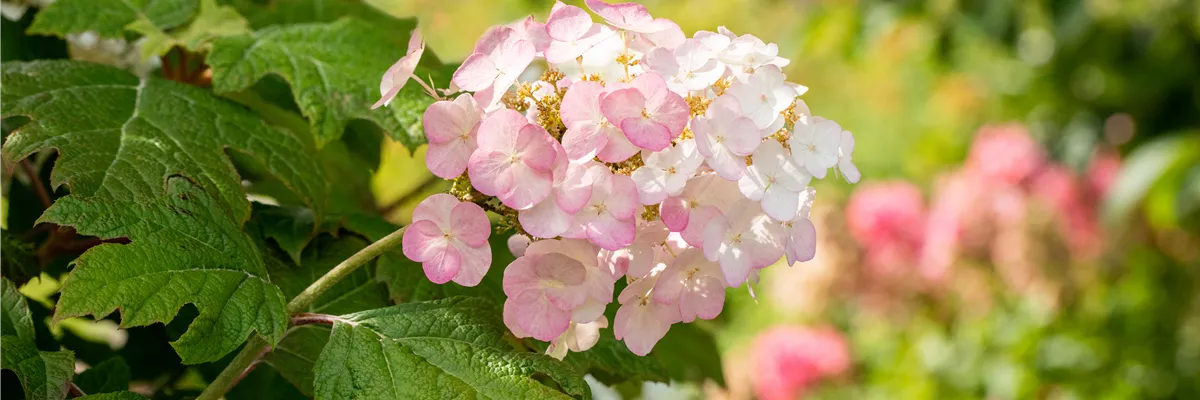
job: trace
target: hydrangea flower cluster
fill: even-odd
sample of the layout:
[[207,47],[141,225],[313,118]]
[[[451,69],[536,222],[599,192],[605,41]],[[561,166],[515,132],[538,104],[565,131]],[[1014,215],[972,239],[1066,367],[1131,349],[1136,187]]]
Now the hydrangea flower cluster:
[[[488,271],[486,209],[500,216],[499,229],[518,232],[508,243],[518,258],[504,269],[504,322],[518,336],[551,342],[548,352],[556,357],[590,348],[609,324],[603,312],[615,295],[620,306],[611,327],[632,352],[645,356],[675,323],[714,318],[722,311],[726,289],[757,280],[758,271],[786,256],[789,265],[814,258],[816,230],[808,217],[815,192],[808,184],[837,170],[846,180],[856,183],[860,176],[851,159],[855,139],[835,122],[811,115],[801,96],[808,88],[788,81],[781,69],[790,61],[778,56],[778,47],[747,34],[738,36],[723,27],[686,36],[674,21],[652,17],[642,5],[588,0],[585,5],[604,22],[596,22],[587,10],[558,2],[544,23],[530,18],[487,31],[454,75],[450,89],[426,91],[440,99],[424,113],[424,129],[429,142],[426,165],[437,176],[454,181],[452,190],[423,201],[404,239],[405,254],[422,263],[431,281],[474,285]],[[383,76],[380,104],[386,104],[411,75],[424,45],[415,39],[407,55]],[[622,277],[628,286],[614,294]]]

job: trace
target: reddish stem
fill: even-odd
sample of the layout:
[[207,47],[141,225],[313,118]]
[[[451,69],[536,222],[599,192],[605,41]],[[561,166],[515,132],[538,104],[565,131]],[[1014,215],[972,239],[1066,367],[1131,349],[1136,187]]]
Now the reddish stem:
[[31,163],[27,158],[20,163],[23,170],[28,177],[31,185],[42,204],[44,208],[49,208],[52,202],[49,196],[46,188],[40,179],[40,175],[34,169]]

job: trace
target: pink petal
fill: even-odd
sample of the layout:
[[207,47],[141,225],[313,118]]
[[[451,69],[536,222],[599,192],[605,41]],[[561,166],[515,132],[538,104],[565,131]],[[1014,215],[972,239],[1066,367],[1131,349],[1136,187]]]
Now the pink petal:
[[381,99],[374,104],[370,109],[374,109],[389,104],[412,76],[415,69],[424,51],[424,44],[421,38],[419,31],[413,29],[408,46],[406,55],[402,57],[386,71],[380,85]]
[[445,246],[442,252],[435,253],[432,258],[422,262],[422,267],[427,277],[432,283],[443,284],[450,281],[459,273],[461,266],[462,258],[458,251],[452,246]]
[[619,128],[611,125],[605,125],[602,129],[608,137],[607,145],[596,155],[601,161],[609,163],[616,163],[624,161],[641,151],[641,149],[630,142],[624,135]]
[[430,143],[426,155],[426,164],[428,169],[436,176],[446,179],[454,179],[461,175],[466,170],[470,156],[475,150],[474,140],[468,142],[459,140],[455,140],[444,143]]
[[798,218],[792,222],[792,229],[786,242],[785,252],[788,264],[793,265],[798,262],[803,262],[811,260],[815,257],[816,247],[816,236],[815,227],[809,219],[805,218]]
[[423,131],[430,143],[443,143],[458,139],[463,133],[471,131],[472,126],[465,126],[468,121],[462,114],[460,107],[455,102],[442,100],[434,103],[427,107],[423,115]]
[[[511,179],[508,183],[509,190],[495,195],[506,205],[517,210],[523,210],[528,209],[547,198],[551,192],[553,181],[550,171],[536,171],[523,164],[511,164]],[[473,177],[472,182],[479,188]]]
[[648,41],[655,47],[674,48],[684,43],[687,38],[679,25],[669,19],[661,18],[656,18],[646,29],[651,32],[643,32],[641,36]]
[[600,97],[605,89],[599,82],[581,81],[573,84],[563,98],[560,107],[560,115],[564,125],[569,128],[580,123],[591,123],[598,124],[602,116],[600,109]]
[[618,125],[622,121],[628,118],[642,118],[642,113],[645,108],[646,98],[635,88],[626,88],[611,92],[601,97],[600,101],[601,111],[611,124]]
[[643,205],[652,205],[661,203],[668,195],[666,185],[666,172],[660,169],[643,166],[634,171],[631,175],[631,177],[637,185],[639,200]]
[[420,202],[414,209],[412,216],[413,221],[428,220],[435,223],[441,229],[446,229],[450,227],[451,215],[452,211],[460,202],[457,198],[446,193],[439,193],[430,196]]
[[[726,133],[724,144],[733,154],[740,156],[746,156],[752,154],[757,147],[762,142],[761,137],[753,127],[753,122],[744,117],[739,117],[731,122],[729,126],[732,130]],[[750,129],[739,129],[744,127]]]
[[455,238],[472,247],[477,247],[486,245],[491,231],[490,223],[483,209],[475,203],[466,202],[462,202],[454,207],[450,217],[450,221]]
[[568,156],[572,161],[581,162],[592,159],[608,142],[608,136],[598,125],[590,123],[573,124],[564,134],[562,144]]
[[[656,282],[652,293],[655,301],[664,304],[678,304],[679,299],[685,289],[685,285],[687,278],[683,275],[684,269],[682,265],[678,266],[673,264],[661,272]],[[689,249],[689,251],[694,251],[694,249]]]
[[520,331],[538,340],[550,341],[556,338],[568,329],[570,322],[570,313],[553,306],[547,299],[535,290],[529,290],[507,300],[504,306],[505,321],[514,321]]
[[605,203],[607,207],[607,211],[619,219],[628,219],[633,217],[636,212],[640,210],[640,204],[637,197],[637,189],[632,179],[627,176],[613,174],[611,182]]
[[475,53],[466,58],[460,66],[455,72],[452,78],[452,82],[463,90],[472,91],[478,91],[492,86],[499,72],[497,67],[489,56],[481,53]]
[[582,9],[576,6],[564,5],[553,9],[546,22],[546,31],[550,38],[558,41],[569,42],[580,38],[590,29],[593,23],[589,14]]
[[689,220],[689,215],[691,210],[688,204],[688,200],[682,197],[672,196],[667,198],[661,203],[659,211],[660,218],[665,225],[673,232],[680,232],[687,228]]
[[[571,319],[578,323],[585,323],[595,321],[603,316],[605,309],[606,303],[591,299],[573,310]],[[611,300],[611,293],[609,297]]]
[[541,277],[538,275],[533,263],[536,257],[528,254],[518,257],[503,269],[502,285],[505,295],[509,298],[513,298],[522,292],[532,289],[540,289],[540,283]]
[[487,244],[477,247],[473,247],[462,245],[453,246],[461,257],[461,266],[457,274],[452,280],[456,283],[463,286],[470,287],[476,286],[480,283],[490,267],[492,259],[491,247]]
[[622,131],[627,139],[635,145],[641,148],[653,151],[660,151],[670,146],[672,137],[671,132],[667,126],[659,123],[652,119],[640,117],[634,117],[621,120],[620,125]]
[[534,236],[540,238],[553,238],[562,235],[570,226],[573,219],[573,215],[562,210],[553,199],[548,198],[529,209],[518,212],[518,219],[525,231]]
[[588,167],[580,164],[572,164],[567,167],[563,178],[558,184],[555,190],[556,195],[555,200],[559,208],[568,213],[575,213],[587,204],[592,194],[592,179],[588,173]]
[[796,217],[796,211],[799,206],[800,194],[788,191],[781,187],[772,187],[766,191],[760,203],[764,213],[778,221],[789,221]]
[[600,0],[586,0],[585,3],[588,8],[615,27],[641,33],[642,32],[652,32],[663,27],[654,25],[654,20],[644,6],[636,3],[628,3],[610,4]]
[[527,124],[521,129],[516,142],[516,148],[523,153],[521,158],[525,165],[537,171],[550,171],[554,165],[557,157],[557,149],[558,143],[549,135],[545,129],[540,126],[532,124]]
[[514,174],[514,168],[529,169],[522,164],[512,164],[507,155],[500,152],[487,151],[483,149],[477,149],[469,159],[467,172],[474,188],[484,194],[498,197],[515,189],[516,181]]
[[619,220],[615,218],[609,213],[606,213],[593,219],[587,226],[586,232],[589,241],[604,249],[611,250],[617,250],[627,246],[633,243],[635,236],[635,224],[633,219]]
[[495,112],[482,120],[477,135],[478,148],[488,151],[514,152],[518,148],[518,140],[523,128],[530,124],[525,116],[514,110],[504,109]]
[[430,221],[424,220],[419,220],[408,226],[402,238],[402,250],[405,256],[413,261],[422,262],[432,260],[444,251],[447,245],[443,232],[437,225]]
[[695,317],[708,320],[715,318],[721,313],[725,299],[726,282],[719,277],[698,275],[692,279],[690,290],[680,301],[679,306],[683,322],[692,322]]
[[534,59],[536,50],[532,44],[513,35],[505,40],[499,43],[495,51],[490,56],[499,72],[498,82],[506,80],[511,85]]

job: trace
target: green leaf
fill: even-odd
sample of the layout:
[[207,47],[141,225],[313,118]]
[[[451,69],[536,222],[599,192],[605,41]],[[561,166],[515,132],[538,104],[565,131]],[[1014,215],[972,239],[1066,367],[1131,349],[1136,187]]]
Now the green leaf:
[[[344,16],[349,16],[373,24],[379,29],[389,32],[409,32],[416,27],[415,19],[397,19],[360,0],[222,0],[222,3],[231,5],[250,20],[252,26],[257,29],[272,25],[285,25],[316,22],[332,22]],[[396,41],[401,46],[407,42]]]
[[93,394],[124,391],[129,389],[131,374],[130,368],[123,358],[117,357],[112,357],[84,371],[75,378],[74,382],[84,393]]
[[40,274],[41,270],[37,258],[33,243],[26,242],[13,235],[7,230],[0,230],[0,254],[4,254],[0,259],[0,272],[5,277],[14,281],[17,285],[21,285]]
[[38,13],[28,31],[32,34],[54,35],[61,36],[95,30],[100,36],[111,38],[121,38],[126,26],[140,19],[145,19],[160,29],[167,29],[181,25],[191,19],[197,8],[197,0],[58,0]]
[[330,336],[330,327],[318,325],[305,325],[293,328],[275,348],[264,357],[264,361],[303,394],[310,397],[314,396],[314,366]]
[[600,330],[600,338],[592,348],[583,352],[569,352],[563,360],[574,366],[580,371],[584,371],[592,375],[602,382],[613,385],[628,381],[650,381],[667,382],[669,378],[669,373],[656,357],[644,357],[633,354],[623,342],[615,339],[611,328]]
[[79,400],[143,400],[148,399],[142,395],[132,392],[125,391],[123,392],[119,392],[96,394],[91,394],[75,398]]
[[501,312],[484,299],[462,297],[430,302],[405,304],[347,315],[335,323],[328,343],[318,359],[315,368],[316,399],[347,398],[454,398],[469,397],[492,398],[586,398],[591,395],[580,374],[567,364],[544,355],[514,350],[504,325],[497,319]]
[[266,278],[266,268],[255,244],[240,228],[251,211],[236,172],[224,153],[227,148],[253,157],[318,210],[323,210],[325,183],[310,146],[285,131],[269,128],[255,115],[204,90],[156,78],[142,80],[115,68],[76,62],[37,62],[3,65],[3,117],[28,116],[32,120],[9,136],[3,147],[5,160],[18,160],[40,149],[55,148],[61,153],[51,177],[53,185],[69,184],[72,194],[59,200],[44,213],[41,220],[74,227],[82,234],[107,238],[128,237],[130,245],[99,245],[78,258],[63,287],[55,319],[92,314],[100,318],[120,308],[122,327],[139,326],[170,321],[184,304],[193,303],[200,313],[183,336],[172,344],[186,364],[213,361],[235,349],[255,330],[273,343],[281,337],[286,326],[283,295]]
[[408,36],[408,32],[381,31],[368,23],[353,19],[343,19],[336,22],[270,27],[246,36],[227,37],[216,40],[206,62],[212,67],[214,90],[219,93],[236,92],[250,87],[267,74],[277,74],[290,84],[295,101],[309,121],[317,144],[321,146],[341,137],[348,123],[354,119],[368,120],[378,125],[390,136],[412,149],[425,142],[421,129],[421,117],[425,109],[433,100],[417,85],[406,85],[389,107],[370,110],[370,106],[378,99],[379,76],[407,50],[390,39]]
[[724,385],[724,377],[721,358],[716,342],[712,334],[693,323],[673,325],[664,337],[657,343],[649,356],[657,359],[667,369],[669,377],[673,380],[699,382],[710,379],[719,384]]
[[[279,259],[268,260],[268,271],[272,281],[279,286],[286,298],[291,298],[297,295],[335,266],[367,246],[368,242],[354,235],[342,235],[338,238],[323,233],[304,251],[300,265],[295,265]],[[340,281],[314,301],[306,311],[314,313],[333,314],[341,314],[361,310],[386,306],[388,302],[385,286],[375,280],[369,265],[361,268]]]
[[[1182,188],[1188,169],[1200,162],[1200,132],[1183,132],[1153,140],[1139,147],[1126,157],[1124,164],[1103,204],[1103,218],[1108,225],[1117,224],[1130,215],[1136,206],[1147,200],[1156,188],[1164,185],[1171,189],[1164,192],[1173,197]],[[1147,213],[1151,223],[1164,229],[1177,225],[1180,219],[1176,212],[1174,201],[1166,201],[1167,207],[1156,207],[1161,212],[1153,213],[1155,203],[1147,203]]]
[[144,59],[165,54],[173,47],[178,46],[193,52],[200,52],[204,46],[217,37],[238,35],[250,33],[249,23],[234,8],[227,6],[218,6],[215,0],[200,0],[199,11],[194,19],[183,29],[169,33],[147,18],[140,18],[127,26],[126,29],[140,33],[145,36],[141,51]]
[[55,148],[61,153],[51,176],[52,186],[70,185],[72,195],[132,201],[161,195],[167,177],[181,174],[216,196],[235,220],[245,221],[251,212],[237,173],[224,152],[231,149],[256,159],[320,215],[324,213],[327,187],[311,146],[285,131],[268,127],[255,114],[194,87],[156,78],[142,80],[118,68],[65,60],[3,64],[1,94],[7,99],[0,107],[3,118],[26,116],[32,120],[12,133],[3,144],[4,160],[14,163],[41,149]]
[[9,280],[0,278],[0,299],[3,305],[0,314],[0,369],[12,370],[17,376],[27,399],[62,399],[66,397],[68,383],[74,375],[74,354],[70,351],[39,351],[34,342],[34,327],[25,298]]
[[[166,195],[149,201],[132,204],[92,199],[79,200],[73,195],[59,200],[43,216],[43,220],[59,223],[70,220],[80,233],[104,237],[127,236],[132,242],[126,245],[111,244],[94,247],[75,260],[76,268],[65,281],[55,315],[56,319],[92,314],[102,318],[120,307],[122,327],[139,326],[171,321],[183,304],[193,303],[200,312],[183,336],[172,345],[186,364],[214,361],[237,348],[252,331],[257,331],[272,343],[278,341],[286,328],[283,294],[266,279],[267,270],[255,245],[206,193],[183,178],[168,178]],[[92,213],[104,215],[104,219],[89,220],[77,217]]]

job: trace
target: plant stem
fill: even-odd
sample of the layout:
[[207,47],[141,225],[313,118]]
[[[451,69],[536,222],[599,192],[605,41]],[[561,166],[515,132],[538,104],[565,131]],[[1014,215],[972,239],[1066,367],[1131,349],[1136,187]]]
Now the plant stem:
[[243,377],[270,348],[269,344],[257,334],[251,339],[235,357],[205,389],[197,398],[197,400],[218,400]]
[[30,185],[33,187],[36,194],[43,206],[43,208],[49,208],[52,202],[45,187],[40,179],[40,176],[33,167],[29,159],[26,159],[21,161],[20,165],[30,181]]
[[352,273],[360,266],[380,255],[384,252],[401,243],[406,227],[397,230],[362,249],[336,266],[321,277],[289,302],[286,309],[289,315],[304,312],[317,298],[344,278]]
[[[288,315],[302,313],[318,298],[333,286],[352,273],[359,267],[401,243],[406,227],[397,230],[366,247],[337,265],[314,282],[287,304],[286,311]],[[254,336],[216,378],[200,395],[196,400],[216,400],[220,398],[254,367],[260,358],[264,356],[271,348],[270,344],[258,335]]]

